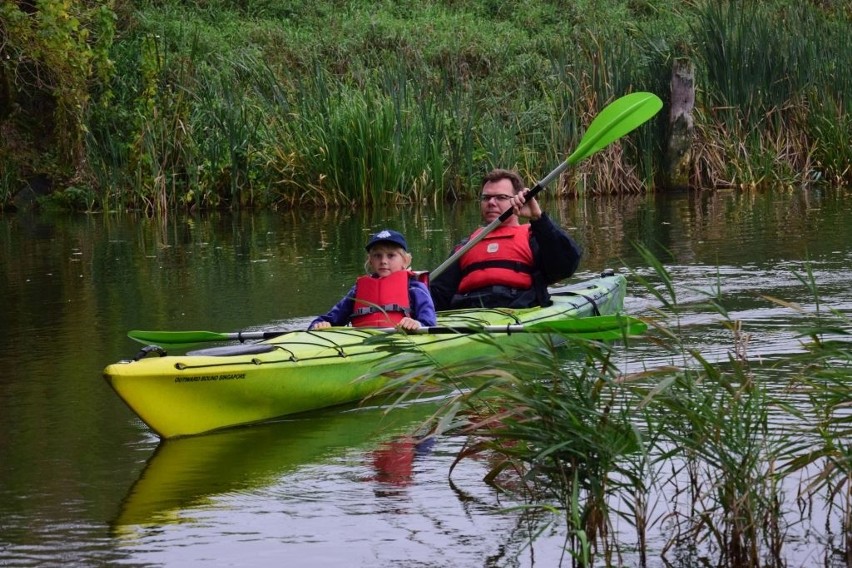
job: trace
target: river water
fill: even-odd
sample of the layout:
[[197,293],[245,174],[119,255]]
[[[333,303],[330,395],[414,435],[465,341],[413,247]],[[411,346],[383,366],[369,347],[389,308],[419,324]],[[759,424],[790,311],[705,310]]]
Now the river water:
[[[0,334],[0,566],[116,565],[151,566],[539,566],[571,565],[560,550],[564,536],[557,525],[529,546],[532,521],[482,480],[489,464],[467,459],[447,476],[462,440],[445,437],[415,448],[402,437],[429,415],[440,401],[421,401],[386,413],[380,405],[339,408],[259,426],[161,443],[110,390],[100,373],[107,364],[133,355],[140,347],[125,336],[130,329],[234,331],[247,328],[300,327],[330,307],[362,272],[366,235],[385,226],[405,232],[418,270],[437,267],[453,243],[477,223],[475,203],[448,207],[403,207],[389,211],[361,211],[216,214],[151,219],[133,214],[48,215],[10,214],[0,215]],[[807,188],[752,193],[724,192],[608,197],[566,202],[545,201],[545,209],[580,240],[586,253],[576,280],[586,279],[605,268],[651,273],[634,246],[639,242],[653,251],[671,274],[683,311],[684,333],[704,355],[723,360],[732,348],[702,292],[720,287],[724,306],[749,334],[749,357],[760,362],[781,360],[803,350],[793,330],[802,316],[767,299],[768,295],[813,309],[816,299],[797,275],[812,271],[822,307],[852,314],[852,201],[845,190]],[[792,535],[789,565],[842,564],[825,538]],[[625,307],[631,314],[651,316],[659,301],[632,278]],[[626,366],[666,365],[666,356],[642,344],[627,355]],[[660,566],[660,540],[650,541],[649,566]],[[782,382],[785,374],[775,364],[765,373]]]

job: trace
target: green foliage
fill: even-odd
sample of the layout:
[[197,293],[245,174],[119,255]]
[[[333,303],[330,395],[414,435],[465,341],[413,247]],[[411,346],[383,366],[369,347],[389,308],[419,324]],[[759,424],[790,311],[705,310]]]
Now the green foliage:
[[845,313],[823,307],[814,273],[809,270],[806,274],[795,274],[812,294],[816,309],[815,313],[806,313],[797,305],[775,300],[781,305],[798,310],[810,320],[799,329],[800,337],[808,343],[807,366],[791,389],[799,389],[807,403],[804,410],[798,412],[796,417],[806,430],[808,435],[790,443],[788,449],[789,457],[783,465],[782,474],[789,476],[803,475],[808,481],[803,493],[809,499],[827,499],[838,507],[846,540],[845,544],[847,556],[852,550],[852,503],[848,497],[852,479],[852,422],[849,412],[849,370],[852,363],[852,321]]
[[698,51],[706,64],[707,94],[709,104],[725,110],[724,114],[732,118],[740,117],[750,126],[756,125],[773,110],[799,98],[817,85],[824,88],[835,85],[836,65],[841,64],[850,53],[839,46],[843,43],[833,30],[834,26],[807,3],[779,7],[772,4],[745,0],[738,2],[709,2],[698,8],[693,26]]
[[13,197],[13,190],[17,185],[18,179],[18,175],[16,171],[15,165],[12,160],[0,154],[0,210],[4,209],[4,205],[11,202]]
[[49,150],[52,160],[36,160],[25,168],[40,173],[44,171],[74,175],[83,167],[87,113],[94,96],[103,104],[109,101],[109,82],[112,70],[109,54],[115,33],[114,13],[111,0],[68,1],[64,0],[40,0],[33,3],[4,2],[0,7],[0,20],[3,26],[2,57],[0,61],[0,75],[11,92],[0,116],[9,116],[9,130],[16,132],[17,136],[4,137],[4,144],[16,141],[21,147],[9,149],[10,155],[26,154],[28,148]]
[[[648,248],[638,247],[647,269],[633,276],[658,302],[652,331],[643,339],[652,343],[656,364],[630,374],[617,368],[624,346],[571,340],[569,348],[558,348],[543,339],[538,349],[507,353],[498,361],[470,360],[450,368],[413,368],[397,384],[428,383],[450,386],[468,385],[433,418],[433,433],[465,436],[467,441],[455,462],[472,458],[491,466],[484,479],[524,503],[523,507],[559,513],[566,532],[566,551],[578,565],[622,565],[619,553],[634,545],[621,540],[615,523],[627,523],[636,530],[642,558],[648,529],[667,535],[663,556],[673,552],[690,565],[700,562],[729,566],[784,566],[783,551],[792,498],[807,512],[810,503],[828,502],[841,520],[844,535],[852,534],[852,505],[847,496],[852,477],[852,422],[849,417],[850,318],[822,306],[813,274],[796,275],[812,292],[816,313],[809,313],[794,304],[773,300],[782,306],[799,310],[808,322],[800,336],[811,339],[805,365],[789,357],[777,364],[802,369],[798,379],[787,389],[765,381],[766,374],[751,371],[757,360],[748,356],[748,334],[726,311],[721,285],[709,290],[689,289],[720,317],[720,326],[733,339],[728,357],[699,352],[690,345],[687,329],[681,327],[681,306],[672,277]],[[659,517],[650,514],[649,499],[665,499],[667,512]],[[798,496],[786,493],[798,482]]]
[[[346,89],[330,93],[324,76],[320,75],[312,82],[303,85],[303,94],[287,120],[277,124],[276,140],[282,140],[280,154],[291,157],[300,166],[297,171],[314,173],[313,179],[297,175],[281,180],[284,187],[283,199],[290,202],[304,200],[326,203],[345,203],[353,200],[362,203],[382,203],[397,199],[420,200],[426,196],[424,189],[431,189],[430,193],[439,196],[443,185],[442,155],[445,138],[442,131],[444,126],[436,111],[436,98],[424,97],[418,101],[404,72],[385,75],[386,89],[367,86],[361,89]],[[285,176],[289,164],[277,166]]]
[[[534,181],[570,153],[593,116],[607,103],[630,91],[648,90],[666,97],[673,58],[694,57],[699,71],[696,116],[703,146],[696,153],[696,184],[751,183],[777,178],[788,183],[821,178],[843,183],[849,181],[846,101],[852,88],[848,13],[797,2],[627,0],[505,3],[479,0],[378,3],[370,1],[303,2],[150,0],[114,6],[111,0],[40,0],[31,17],[14,2],[1,6],[5,42],[0,67],[0,120],[19,134],[4,138],[4,153],[22,177],[45,172],[60,186],[91,184],[101,207],[230,207],[287,205],[303,201],[319,204],[440,200],[473,195],[478,177],[491,166],[513,167]],[[665,146],[665,121],[634,132],[618,149],[594,159],[563,179],[562,193],[634,191],[653,186]]]
[[97,200],[95,195],[91,188],[85,187],[70,186],[61,192],[56,192],[39,199],[40,206],[47,210],[74,211],[92,211]]
[[706,135],[719,141],[718,155],[707,159],[722,164],[717,173],[708,175],[708,179],[725,178],[729,183],[804,182],[823,177],[839,184],[848,183],[851,171],[848,166],[848,144],[839,142],[838,127],[848,134],[849,117],[843,102],[852,96],[852,48],[846,39],[850,29],[850,19],[836,18],[810,3],[762,2],[743,0],[724,2],[702,2],[697,7],[692,27],[700,73],[699,83],[708,85],[703,91],[706,121],[714,125]]

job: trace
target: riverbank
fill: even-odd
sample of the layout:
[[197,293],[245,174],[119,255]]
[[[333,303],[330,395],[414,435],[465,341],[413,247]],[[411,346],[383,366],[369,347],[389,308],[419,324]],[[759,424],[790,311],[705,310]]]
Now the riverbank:
[[[707,188],[782,184],[796,187],[824,180],[840,186],[852,180],[848,135],[852,122],[843,104],[852,96],[852,49],[845,40],[852,26],[849,8],[826,8],[793,2],[575,2],[565,6],[531,0],[518,7],[482,1],[378,4],[373,2],[275,4],[261,0],[240,3],[120,2],[108,5],[88,0],[67,5],[46,1],[27,18],[19,5],[3,5],[2,14],[7,31],[0,95],[1,160],[0,203],[23,205],[21,189],[33,185],[49,189],[34,202],[76,209],[286,208],[301,204],[321,206],[449,201],[474,195],[480,174],[494,166],[515,167],[532,183],[570,154],[591,120],[604,105],[627,92],[647,89],[668,102],[658,120],[567,173],[550,194],[619,193],[664,190],[672,185]],[[680,149],[672,154],[669,118],[674,67],[692,69],[695,101],[681,121]]]

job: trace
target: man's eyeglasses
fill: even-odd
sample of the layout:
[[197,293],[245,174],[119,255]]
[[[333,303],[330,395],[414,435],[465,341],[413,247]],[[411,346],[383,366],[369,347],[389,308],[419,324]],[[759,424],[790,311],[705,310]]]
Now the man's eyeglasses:
[[492,195],[481,194],[479,199],[483,202],[487,202],[493,199],[499,202],[505,202],[512,199],[513,195],[500,194]]

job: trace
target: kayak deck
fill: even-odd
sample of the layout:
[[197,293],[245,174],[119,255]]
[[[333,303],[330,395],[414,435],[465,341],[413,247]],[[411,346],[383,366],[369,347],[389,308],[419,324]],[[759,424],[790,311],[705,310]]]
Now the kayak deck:
[[[491,356],[506,348],[520,349],[538,342],[535,333],[503,333],[493,342],[481,341],[482,333],[402,334],[367,328],[335,327],[314,331],[293,331],[258,343],[192,351],[182,355],[166,355],[162,349],[152,349],[164,356],[117,362],[104,368],[104,377],[122,400],[154,431],[163,438],[193,435],[233,426],[263,421],[287,415],[361,400],[381,390],[394,374],[394,364],[420,357],[424,364],[446,365],[476,357]],[[520,309],[461,310],[439,313],[438,322],[441,327],[473,329],[498,325],[530,325],[546,321],[620,313],[627,285],[624,276],[605,275],[597,279],[555,290],[551,307]]]

